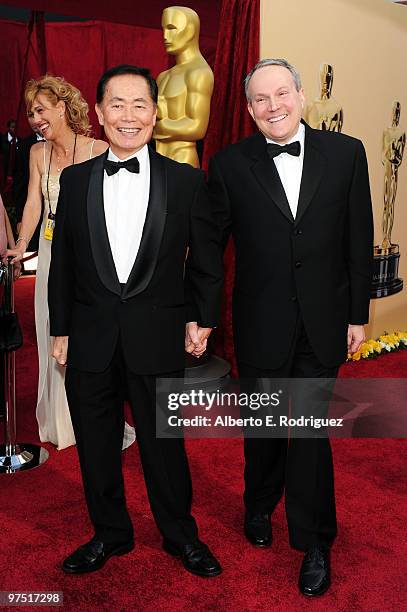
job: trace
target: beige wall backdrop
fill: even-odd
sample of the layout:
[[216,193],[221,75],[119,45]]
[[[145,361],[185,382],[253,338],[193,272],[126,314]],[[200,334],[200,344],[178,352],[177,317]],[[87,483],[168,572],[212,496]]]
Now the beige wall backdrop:
[[[334,66],[333,96],[341,103],[344,110],[344,121],[343,132],[361,138],[367,151],[375,221],[375,244],[381,240],[381,220],[383,208],[383,166],[381,162],[381,145],[383,129],[391,125],[392,104],[395,99],[401,101],[401,117],[400,124],[407,132],[407,88],[406,73],[407,51],[407,6],[396,5],[384,0],[262,0],[260,52],[262,57],[286,58],[300,70],[308,103],[319,95],[319,67],[321,63],[328,63]],[[407,330],[407,148],[400,170],[392,242],[399,243],[401,253],[399,274],[404,280],[404,290],[395,296],[372,300],[368,336],[373,338],[386,331]]]

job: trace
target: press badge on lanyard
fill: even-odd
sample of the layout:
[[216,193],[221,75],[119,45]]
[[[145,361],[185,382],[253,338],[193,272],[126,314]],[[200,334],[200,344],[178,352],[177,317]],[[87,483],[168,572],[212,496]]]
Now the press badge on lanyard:
[[[53,234],[55,226],[55,214],[51,208],[51,203],[49,191],[49,179],[51,167],[52,158],[53,150],[53,145],[51,149],[48,169],[47,184],[47,190],[49,211],[45,227],[44,234],[44,238],[49,241],[53,241]],[[72,165],[75,163],[75,155],[77,139],[77,134],[75,134],[75,137],[73,150]]]
[[55,214],[51,212],[49,212],[45,227],[44,234],[44,238],[47,240],[52,241],[55,224]]

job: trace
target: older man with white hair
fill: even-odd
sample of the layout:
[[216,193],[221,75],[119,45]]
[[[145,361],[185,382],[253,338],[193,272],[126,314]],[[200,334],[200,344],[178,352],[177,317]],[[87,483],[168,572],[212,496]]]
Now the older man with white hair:
[[[225,244],[229,235],[233,235],[236,257],[236,271],[233,306],[234,339],[240,377],[244,379],[307,378],[334,378],[348,351],[356,351],[364,339],[364,324],[368,322],[372,258],[372,215],[367,162],[362,142],[346,135],[311,129],[302,119],[305,98],[298,71],[284,59],[265,59],[256,65],[246,78],[245,85],[249,112],[258,127],[258,133],[226,148],[210,160],[209,185]],[[300,572],[299,587],[303,594],[311,596],[323,594],[330,585],[329,551],[337,532],[331,447],[328,437],[262,439],[245,436],[245,535],[252,544],[262,547],[270,546],[272,537],[270,517],[284,492],[290,544],[306,554]]]

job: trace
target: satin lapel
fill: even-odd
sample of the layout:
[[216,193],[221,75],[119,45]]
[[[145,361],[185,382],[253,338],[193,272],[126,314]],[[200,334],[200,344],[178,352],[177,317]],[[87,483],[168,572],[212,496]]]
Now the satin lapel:
[[320,149],[313,134],[314,131],[307,125],[305,125],[306,131],[305,130],[304,158],[302,176],[297,212],[295,220],[295,225],[299,222],[309,205],[320,183],[324,173],[326,164],[326,157]]
[[290,222],[294,221],[288,201],[275,164],[268,156],[266,146],[266,141],[264,135],[259,132],[242,142],[243,150],[244,154],[250,158],[252,162],[250,169],[253,173],[257,181],[268,196],[275,204]]
[[167,184],[166,169],[164,159],[149,148],[150,168],[150,190],[148,206],[142,237],[138,253],[123,293],[123,298],[131,298],[143,291],[148,285],[154,272],[164,229],[166,219],[167,201]]
[[295,222],[282,184],[275,164],[270,158],[264,157],[258,161],[252,166],[252,170],[258,181],[262,187],[284,215],[290,222]]
[[91,248],[98,274],[102,282],[109,291],[120,295],[121,290],[110,246],[105,219],[103,191],[103,164],[108,152],[95,158],[90,177],[87,198],[87,204],[88,222]]

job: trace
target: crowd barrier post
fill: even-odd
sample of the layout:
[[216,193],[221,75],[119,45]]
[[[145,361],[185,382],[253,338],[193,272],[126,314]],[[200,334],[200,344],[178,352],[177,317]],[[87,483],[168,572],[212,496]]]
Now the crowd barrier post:
[[[16,391],[15,370],[16,358],[16,350],[3,351],[4,363],[4,385],[5,407],[5,421],[4,425],[5,435],[5,444],[0,445],[0,474],[9,474],[31,469],[44,463],[48,458],[49,454],[47,450],[39,445],[28,443],[17,443]],[[1,265],[1,281],[4,287],[3,300],[3,312],[6,314],[14,312],[14,303],[13,264],[9,262]]]

